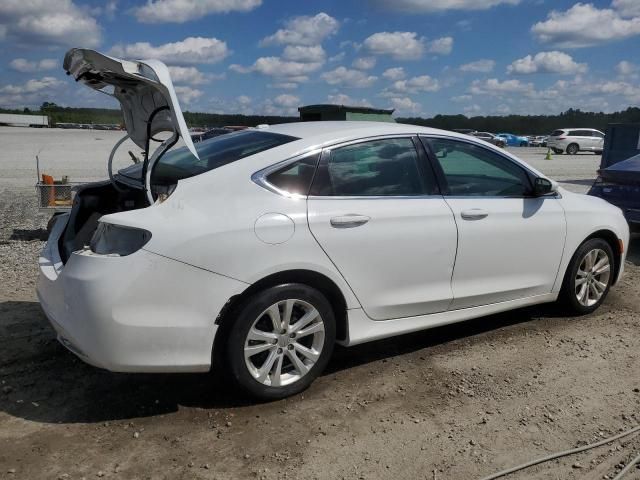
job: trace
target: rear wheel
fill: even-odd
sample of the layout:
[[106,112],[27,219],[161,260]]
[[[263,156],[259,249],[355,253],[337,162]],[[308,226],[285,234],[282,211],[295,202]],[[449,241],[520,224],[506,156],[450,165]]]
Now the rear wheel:
[[578,144],[574,143],[572,143],[568,145],[566,149],[566,153],[570,155],[574,155],[578,153],[579,149],[579,148]]
[[251,297],[239,311],[238,315],[229,331],[226,348],[227,364],[234,382],[252,396],[267,400],[281,399],[300,392],[307,388],[325,368],[333,350],[335,339],[335,318],[329,302],[318,290],[303,284],[285,284],[269,288]]
[[597,309],[605,299],[613,280],[614,262],[613,252],[609,243],[599,237],[585,241],[577,250],[568,266],[563,283],[560,298],[571,314],[585,314],[590,313]]
[[527,142],[520,142],[520,147],[524,147],[528,146]]

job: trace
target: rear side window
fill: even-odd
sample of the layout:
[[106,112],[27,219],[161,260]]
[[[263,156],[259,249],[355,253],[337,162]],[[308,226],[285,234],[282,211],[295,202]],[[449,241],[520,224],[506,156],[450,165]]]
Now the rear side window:
[[200,158],[198,160],[185,146],[168,152],[157,162],[153,170],[152,183],[159,184],[172,184],[181,179],[191,177],[220,167],[258,153],[274,148],[299,139],[295,137],[259,130],[246,130],[238,132],[225,134],[194,144]]
[[322,196],[414,196],[427,194],[431,190],[425,186],[419,165],[419,157],[411,138],[393,138],[363,142],[334,149],[321,160],[311,191],[311,195]]
[[562,130],[556,130],[552,132],[551,136],[561,136],[565,134],[566,133]]
[[292,194],[307,195],[309,191],[314,174],[320,154],[318,153],[292,163],[270,174],[266,178],[267,182],[282,191]]

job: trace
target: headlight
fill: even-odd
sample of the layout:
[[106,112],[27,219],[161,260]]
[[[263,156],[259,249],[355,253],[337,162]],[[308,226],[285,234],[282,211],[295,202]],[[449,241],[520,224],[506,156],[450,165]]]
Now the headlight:
[[104,222],[100,222],[90,242],[90,248],[93,253],[104,255],[108,255],[127,256],[137,251],[145,245],[151,238],[151,233],[146,230],[116,225]]

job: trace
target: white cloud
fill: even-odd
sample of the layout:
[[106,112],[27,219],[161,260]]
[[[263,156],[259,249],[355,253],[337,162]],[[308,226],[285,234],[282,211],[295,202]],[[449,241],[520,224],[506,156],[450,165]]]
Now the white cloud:
[[431,13],[452,10],[483,10],[503,4],[508,5],[517,5],[521,0],[373,0],[373,3],[383,8],[408,13]]
[[378,32],[365,39],[363,46],[368,53],[376,55],[388,55],[397,60],[415,60],[421,58],[425,52],[440,55],[447,55],[452,52],[453,44],[453,37],[444,37],[438,38],[432,41],[428,41],[423,37],[417,37],[416,32]]
[[378,78],[375,76],[369,75],[359,70],[348,69],[343,66],[341,66],[333,70],[322,74],[322,78],[330,85],[339,85],[349,87],[363,88],[371,86]]
[[246,67],[235,64],[229,65],[230,70],[240,73],[245,73],[256,72],[271,77],[286,79],[286,82],[293,82],[298,83],[308,80],[308,74],[316,71],[321,68],[322,62],[311,63],[307,63],[288,61],[284,60],[279,57],[261,57],[256,60],[252,66]]
[[157,59],[169,63],[181,65],[202,63],[209,64],[216,63],[227,57],[230,53],[228,48],[226,42],[214,38],[196,37],[188,37],[181,41],[154,46],[147,42],[139,42],[132,44],[116,44],[109,52],[112,56],[139,59]]
[[286,22],[284,29],[280,29],[273,34],[263,39],[260,44],[264,46],[269,45],[304,45],[311,46],[319,44],[326,38],[336,33],[339,27],[339,23],[336,19],[325,13],[321,12],[314,16],[301,16],[293,18]]
[[19,85],[15,85],[11,84],[0,87],[0,93],[5,94],[17,95],[34,93],[54,88],[63,84],[63,82],[54,77],[47,76],[40,79],[31,79],[26,82]]
[[295,89],[298,87],[298,83],[294,82],[278,82],[270,84],[267,85],[269,88],[278,89],[290,90]]
[[640,34],[640,16],[631,18],[623,18],[620,13],[612,9],[599,9],[591,4],[578,3],[565,11],[552,10],[545,21],[534,24],[531,30],[540,42],[555,45],[562,48],[580,48],[605,43],[610,41],[619,40]]
[[461,103],[471,101],[473,97],[470,95],[462,94],[464,95],[462,95],[451,97],[451,100],[455,102]]
[[297,45],[287,45],[283,52],[283,58],[287,60],[306,63],[323,62],[325,61],[326,54],[322,46],[318,45],[311,46]]
[[495,67],[495,61],[490,59],[481,59],[479,60],[464,64],[459,67],[460,71],[466,72],[470,72],[487,73],[492,71]]
[[637,65],[632,63],[628,61],[621,61],[616,65],[616,69],[617,73],[621,76],[628,76],[636,74],[640,69]]
[[252,103],[252,99],[249,96],[245,95],[241,95],[237,97],[236,100],[240,105],[245,106],[249,105]]
[[583,73],[587,71],[587,63],[576,63],[571,56],[565,53],[558,51],[551,51],[547,52],[538,52],[535,56],[529,55],[515,61],[507,67],[507,72],[511,74],[557,73],[558,74],[570,74]]
[[619,11],[620,15],[624,17],[636,17],[640,16],[640,3],[636,0],[613,0],[612,7]]
[[421,58],[425,49],[424,38],[417,38],[416,32],[378,32],[368,37],[363,43],[364,47],[369,53],[377,55],[389,55],[393,58],[399,60],[415,60]]
[[341,93],[335,94],[329,94],[327,97],[327,101],[332,104],[354,106],[371,107],[372,105],[368,100],[364,99],[355,99],[345,94]]
[[290,108],[299,106],[301,101],[299,97],[294,95],[288,94],[282,94],[277,96],[273,100],[274,104],[278,106],[283,107]]
[[392,107],[397,111],[395,112],[397,115],[406,114],[416,114],[420,112],[422,108],[421,104],[413,101],[408,97],[394,97],[389,100]]
[[19,44],[36,45],[40,47],[74,46],[81,45],[89,48],[98,46],[102,39],[102,30],[93,16],[85,9],[78,6],[71,0],[3,0],[0,4],[0,38],[7,37],[13,39]]
[[61,63],[55,59],[44,59],[37,61],[30,61],[26,59],[22,58],[16,58],[9,63],[9,66],[14,70],[24,73],[30,73],[54,69],[60,66],[61,68]]
[[175,91],[178,97],[181,102],[188,105],[202,96],[204,93],[203,91],[186,86],[176,86]]
[[484,81],[476,80],[472,82],[470,90],[472,94],[482,95],[487,94],[494,95],[498,95],[506,93],[530,93],[534,91],[534,87],[532,83],[524,83],[517,79],[507,80],[500,82],[497,78],[493,78]]
[[404,80],[398,80],[392,85],[392,89],[398,92],[405,93],[434,92],[439,90],[440,86],[438,80],[433,78],[428,75],[423,75]]
[[368,70],[376,66],[376,57],[359,57],[353,61],[352,66],[357,69],[364,70]]
[[328,61],[333,63],[334,62],[339,62],[343,60],[345,56],[345,52],[339,52],[339,53],[331,57],[330,57]]
[[404,78],[406,75],[404,70],[403,67],[396,67],[392,68],[389,68],[384,71],[382,75],[383,77],[388,79],[391,80],[398,80]]
[[186,67],[168,66],[173,83],[178,84],[185,84],[197,85],[204,84],[208,82],[208,80],[204,73],[203,73],[194,67]]
[[442,37],[426,43],[427,52],[438,55],[449,55],[453,48],[453,37]]
[[228,13],[234,11],[246,12],[254,9],[261,5],[262,0],[147,0],[146,4],[133,10],[138,21],[145,23],[182,23],[212,14]]
[[471,104],[473,105],[466,106],[463,110],[463,112],[467,115],[471,115],[479,113],[482,110],[480,106],[476,104]]

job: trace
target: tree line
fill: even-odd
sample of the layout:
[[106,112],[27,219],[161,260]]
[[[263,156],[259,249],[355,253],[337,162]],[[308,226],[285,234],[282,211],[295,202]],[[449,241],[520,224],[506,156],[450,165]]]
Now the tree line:
[[[431,118],[411,117],[397,118],[397,122],[426,126],[448,130],[459,129],[471,129],[496,133],[505,132],[521,134],[542,135],[551,133],[555,129],[566,127],[583,127],[604,130],[609,123],[640,123],[640,107],[630,107],[625,110],[611,113],[595,112],[585,112],[578,109],[570,109],[557,115],[528,115],[482,116],[468,117],[464,115],[437,115]],[[50,102],[44,102],[38,110],[20,109],[14,110],[0,109],[0,113],[28,113],[48,115],[52,126],[59,123],[108,124],[124,124],[120,110],[95,108],[62,107]],[[184,111],[185,120],[190,127],[212,127],[229,125],[246,126],[255,126],[261,124],[273,124],[297,121],[299,117],[204,113]]]

